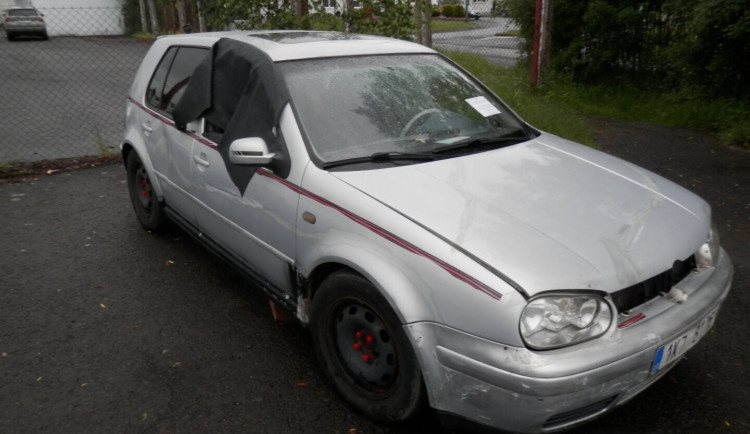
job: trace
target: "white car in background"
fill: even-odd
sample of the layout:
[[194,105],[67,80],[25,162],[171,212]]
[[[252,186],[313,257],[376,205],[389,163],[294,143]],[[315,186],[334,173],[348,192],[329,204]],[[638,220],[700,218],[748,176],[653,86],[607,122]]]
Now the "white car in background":
[[329,32],[262,31],[183,35],[157,38],[140,67],[128,95],[122,152],[133,206],[143,228],[157,231],[168,217],[251,278],[279,308],[286,309],[309,328],[322,366],[340,395],[357,410],[379,421],[396,422],[411,418],[426,406],[481,425],[524,433],[565,430],[622,405],[664,375],[710,330],[730,289],[733,267],[712,226],[710,207],[704,200],[660,176],[614,157],[537,130],[520,120],[500,99],[465,71],[428,47],[386,38]]
[[20,36],[36,36],[40,37],[44,40],[48,39],[46,24],[44,20],[43,15],[34,8],[28,7],[13,7],[4,12],[3,17],[3,22],[7,38],[10,42]]

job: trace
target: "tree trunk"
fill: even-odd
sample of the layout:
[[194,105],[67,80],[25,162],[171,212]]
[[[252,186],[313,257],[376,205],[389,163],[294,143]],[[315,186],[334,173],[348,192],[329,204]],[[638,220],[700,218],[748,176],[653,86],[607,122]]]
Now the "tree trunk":
[[145,0],[139,0],[140,21],[141,27],[141,32],[143,33],[147,33],[149,29],[148,28],[148,16],[146,8]]
[[186,13],[185,0],[181,0],[176,2],[176,6],[178,18],[178,25],[180,30],[184,33],[190,33],[190,28],[187,24],[186,17]]
[[432,16],[432,6],[429,0],[419,0],[415,9],[418,26],[417,42],[422,45],[429,47],[432,47],[432,34],[430,25]]
[[157,9],[155,4],[155,0],[147,0],[148,7],[151,23],[151,33],[155,36],[159,36],[160,30],[158,20]]

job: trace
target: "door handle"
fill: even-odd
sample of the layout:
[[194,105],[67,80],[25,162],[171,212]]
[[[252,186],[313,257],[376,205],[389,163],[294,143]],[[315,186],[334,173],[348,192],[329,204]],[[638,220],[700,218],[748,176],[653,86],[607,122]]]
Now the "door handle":
[[151,123],[145,122],[147,123],[142,123],[142,128],[147,134],[147,135],[151,133],[153,130],[153,129],[150,124]]
[[197,164],[201,166],[208,167],[210,164],[205,154],[201,152],[200,156],[198,155],[193,155],[193,159]]

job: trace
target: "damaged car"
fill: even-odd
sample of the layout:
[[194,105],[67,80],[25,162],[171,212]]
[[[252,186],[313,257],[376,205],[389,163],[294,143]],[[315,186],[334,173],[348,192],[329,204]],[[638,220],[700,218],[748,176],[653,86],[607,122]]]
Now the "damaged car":
[[695,194],[649,171],[609,155],[544,132],[527,124],[476,78],[432,49],[405,41],[345,33],[294,31],[243,31],[158,37],[138,70],[127,97],[125,134],[121,146],[131,201],[141,226],[156,231],[169,221],[179,225],[217,255],[231,263],[267,294],[276,310],[287,311],[309,329],[320,364],[338,393],[356,410],[382,423],[409,420],[429,406],[448,418],[515,432],[551,432],[570,428],[616,409],[662,377],[710,330],[729,291],[734,270],[713,226],[710,206]]

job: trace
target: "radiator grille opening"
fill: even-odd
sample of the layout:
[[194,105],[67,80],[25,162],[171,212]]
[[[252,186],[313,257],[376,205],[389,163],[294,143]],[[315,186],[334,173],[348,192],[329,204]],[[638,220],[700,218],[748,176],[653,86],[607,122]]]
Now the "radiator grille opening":
[[668,293],[672,287],[683,279],[696,267],[696,263],[694,255],[692,255],[683,261],[677,260],[671,269],[665,271],[653,277],[638,283],[632,286],[618,291],[611,294],[618,312],[626,312],[658,296],[663,293]]

